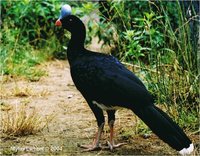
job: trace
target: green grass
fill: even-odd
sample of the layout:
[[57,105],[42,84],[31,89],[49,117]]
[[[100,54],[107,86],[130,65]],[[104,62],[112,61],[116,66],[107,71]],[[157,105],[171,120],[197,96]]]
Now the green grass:
[[4,33],[4,42],[1,47],[0,57],[1,55],[0,62],[0,71],[2,75],[12,75],[13,77],[18,76],[22,76],[29,79],[29,80],[34,81],[39,80],[40,77],[45,75],[45,73],[46,72],[35,67],[40,64],[46,60],[48,56],[40,51],[33,48],[30,44],[23,41],[19,41],[17,35],[16,37],[15,33],[19,33],[20,35],[20,30],[16,30],[4,29],[2,33]]

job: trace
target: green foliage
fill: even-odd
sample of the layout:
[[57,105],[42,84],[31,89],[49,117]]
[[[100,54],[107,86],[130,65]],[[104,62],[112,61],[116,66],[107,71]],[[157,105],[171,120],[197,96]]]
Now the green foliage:
[[[193,104],[197,103],[196,99],[189,101],[185,99],[189,98],[193,98],[197,96],[198,92],[197,87],[198,89],[197,80],[198,78],[196,61],[197,51],[192,51],[192,47],[190,41],[189,21],[186,21],[182,12],[179,2],[169,2],[135,1],[108,1],[109,7],[103,8],[108,11],[109,15],[107,18],[102,14],[103,21],[102,19],[99,25],[103,25],[99,29],[107,30],[108,24],[109,22],[109,27],[112,27],[112,32],[98,33],[99,30],[96,31],[99,38],[106,44],[110,41],[115,45],[114,54],[123,61],[138,65],[140,66],[141,70],[135,72],[141,73],[143,79],[147,81],[147,86],[153,94],[158,97],[159,102],[163,103],[167,102],[168,103],[180,102],[180,98],[183,105],[189,103]],[[174,91],[175,86],[179,86],[178,90]],[[157,94],[161,93],[162,97]],[[108,36],[108,38],[104,38],[104,36]],[[109,35],[112,34],[112,37]]]
[[54,23],[58,16],[57,11],[59,14],[60,7],[60,3],[57,1],[45,1],[37,2],[24,0],[20,1],[1,1],[2,22],[1,39],[1,49],[0,68],[1,74],[19,75],[24,76],[32,81],[40,80],[38,79],[45,74],[45,72],[34,67],[47,59],[52,57],[52,54],[58,51],[62,51],[62,46],[58,46],[69,40],[64,36],[64,33],[62,29],[55,28]]
[[[114,47],[112,54],[118,57],[121,61],[129,63],[132,67],[136,67],[135,73],[141,78],[149,90],[155,97],[157,103],[162,104],[166,104],[169,108],[174,106],[180,110],[176,115],[176,120],[184,127],[185,127],[183,123],[191,123],[193,119],[192,130],[197,128],[197,122],[199,87],[198,81],[199,77],[197,69],[197,48],[192,48],[197,46],[192,46],[191,42],[190,20],[197,18],[199,16],[195,15],[191,19],[187,20],[178,1],[169,2],[165,1],[107,1],[107,5],[103,3],[104,12],[101,12],[100,17],[99,27],[93,31],[106,46],[110,44]],[[190,125],[186,125],[187,129]],[[107,12],[108,16],[104,13]]]
[[20,31],[21,30],[17,29],[13,30],[4,28],[2,31],[3,37],[4,39],[3,44],[1,43],[0,62],[0,63],[1,74],[9,74],[19,76],[19,75],[23,75],[30,79],[31,80],[36,80],[43,76],[45,72],[40,70],[36,70],[34,67],[35,65],[40,64],[43,60],[44,62],[45,57],[43,57],[44,54],[37,52],[39,51],[34,50],[32,46],[30,46],[30,44],[19,41],[18,35],[19,37]]
[[41,46],[41,47],[45,45],[45,40],[49,38],[50,36],[54,35],[55,26],[54,25],[56,19],[58,15],[54,13],[56,12],[60,12],[58,10],[60,9],[58,4],[57,4],[53,1],[43,1],[39,2],[29,1],[24,0],[22,1],[3,1],[2,4],[2,16],[3,28],[7,25],[9,29],[13,29],[17,28],[21,30],[20,31],[19,40],[22,40],[27,41],[28,40],[31,45],[35,45],[39,47]]

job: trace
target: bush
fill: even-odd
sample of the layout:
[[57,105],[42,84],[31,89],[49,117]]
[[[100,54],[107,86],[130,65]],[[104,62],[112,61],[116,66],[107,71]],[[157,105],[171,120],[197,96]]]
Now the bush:
[[22,1],[1,1],[2,11],[2,20],[1,43],[1,56],[0,60],[1,74],[22,75],[26,77],[31,80],[38,80],[45,72],[35,69],[34,66],[49,58],[51,58],[53,53],[57,52],[62,51],[62,46],[68,39],[64,35],[63,29],[59,29],[54,26],[55,21],[59,15],[54,13],[59,12],[60,8],[60,3],[57,1],[44,1],[38,2],[22,0]]
[[[104,44],[114,44],[113,54],[117,56],[122,61],[139,66],[141,70],[137,71],[145,81],[148,88],[158,99],[158,103],[165,103],[172,104],[176,103],[186,105],[194,105],[198,103],[197,99],[198,93],[198,85],[197,81],[199,76],[197,72],[197,49],[192,49],[190,37],[190,33],[189,21],[186,19],[179,2],[163,2],[141,1],[143,2],[135,1],[110,1],[106,2],[103,2],[104,11],[107,11],[108,15],[102,14],[99,26],[95,33],[100,39],[104,41]],[[102,34],[102,30],[112,30],[112,32],[107,31]],[[195,19],[196,15],[191,19]]]
[[93,32],[105,45],[109,45],[113,48],[112,53],[128,66],[133,67],[134,71],[143,81],[149,90],[156,98],[156,103],[167,105],[168,112],[173,106],[179,111],[176,114],[170,113],[180,124],[194,121],[194,123],[191,129],[197,129],[198,125],[197,118],[199,99],[198,101],[199,89],[198,81],[199,77],[197,65],[197,45],[191,44],[195,42],[191,38],[191,22],[194,22],[194,27],[198,35],[198,15],[194,8],[190,7],[191,17],[187,18],[183,8],[178,1],[169,2],[167,1],[109,1],[105,2],[100,2],[100,9],[101,11],[99,25]]

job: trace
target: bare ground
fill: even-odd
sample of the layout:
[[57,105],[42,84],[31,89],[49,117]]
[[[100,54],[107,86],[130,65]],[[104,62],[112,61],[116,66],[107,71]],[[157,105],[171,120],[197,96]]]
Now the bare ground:
[[[95,132],[97,129],[95,119],[87,104],[81,95],[76,89],[71,79],[68,62],[55,60],[43,64],[41,68],[45,69],[47,71],[48,75],[35,82],[29,82],[25,80],[14,80],[12,79],[4,82],[1,86],[1,103],[8,104],[15,107],[25,103],[28,105],[28,109],[32,109],[35,108],[43,117],[54,116],[53,120],[49,122],[47,127],[37,134],[21,137],[1,138],[1,148],[0,150],[1,154],[8,154],[31,155],[39,154],[48,155],[88,155],[92,156],[97,155],[174,155],[178,153],[164,143],[153,134],[146,138],[134,134],[138,130],[137,123],[139,119],[135,117],[131,111],[125,109],[119,110],[116,114],[116,142],[126,142],[127,144],[111,152],[108,150],[103,150],[88,152],[83,152],[77,145],[77,143],[82,144],[86,144],[91,143]],[[103,137],[100,143],[105,144],[109,137],[109,129],[106,124]],[[199,136],[195,136],[191,135],[190,137],[196,145],[199,143]],[[198,155],[197,148],[193,155]]]

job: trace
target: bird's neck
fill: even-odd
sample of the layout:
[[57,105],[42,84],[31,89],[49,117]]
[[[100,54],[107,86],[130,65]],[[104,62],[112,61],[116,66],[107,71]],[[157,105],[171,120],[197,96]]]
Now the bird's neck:
[[78,56],[82,53],[84,53],[85,50],[84,45],[85,38],[86,34],[84,29],[83,31],[82,31],[71,33],[71,38],[68,45],[68,48],[67,52],[68,60],[71,62]]
[[69,42],[68,48],[70,48],[70,49],[75,51],[80,50],[84,48],[85,34],[84,36],[80,35],[81,36],[77,35],[73,35],[73,33]]

